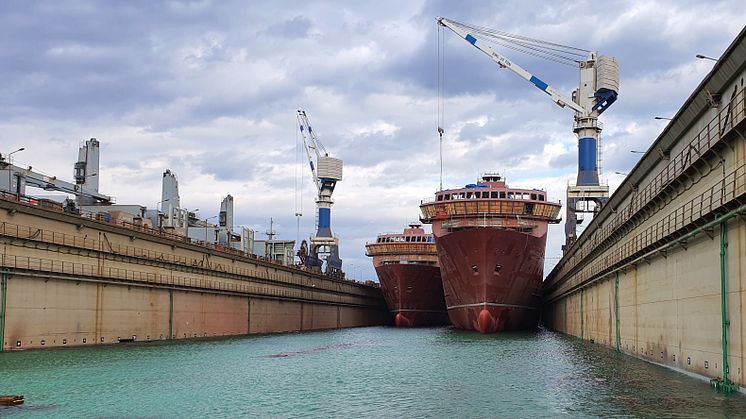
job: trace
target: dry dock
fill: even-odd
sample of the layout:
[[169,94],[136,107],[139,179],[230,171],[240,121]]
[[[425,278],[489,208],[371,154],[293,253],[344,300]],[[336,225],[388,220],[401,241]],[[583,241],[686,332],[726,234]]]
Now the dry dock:
[[712,379],[716,385],[732,388],[731,383],[746,387],[745,343],[746,337],[746,142],[746,85],[746,33],[744,29],[693,93],[601,211],[546,279],[544,322],[550,328],[613,348],[624,353]]
[[248,256],[230,249],[193,244],[186,238],[166,235],[155,230],[119,225],[60,212],[53,206],[44,209],[44,202],[4,193],[0,198],[0,332],[1,350],[112,343],[133,340],[138,341],[268,333],[338,328],[383,324],[387,315],[380,288],[338,279]]

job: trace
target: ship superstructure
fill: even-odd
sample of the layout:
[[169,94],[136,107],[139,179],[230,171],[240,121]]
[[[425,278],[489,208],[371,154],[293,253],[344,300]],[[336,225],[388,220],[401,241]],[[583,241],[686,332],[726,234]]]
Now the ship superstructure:
[[475,184],[469,184],[462,188],[438,191],[434,198],[421,203],[422,221],[432,224],[449,318],[455,327],[487,333],[536,327],[538,323],[545,248],[548,224],[559,222],[560,204],[548,201],[544,190],[509,188],[500,174],[487,173]]
[[374,242],[366,243],[366,254],[372,258],[387,305],[394,318],[394,322],[397,327],[406,327],[427,326],[448,324],[448,316],[446,310],[434,238],[432,234],[427,234],[419,223],[413,223],[401,233],[392,233],[380,234]]

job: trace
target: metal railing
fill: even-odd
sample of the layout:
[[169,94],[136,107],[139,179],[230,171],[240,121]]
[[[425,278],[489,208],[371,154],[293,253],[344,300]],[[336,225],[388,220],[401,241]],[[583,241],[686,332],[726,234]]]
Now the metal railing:
[[[262,266],[281,267],[289,271],[299,271],[306,275],[311,274],[331,281],[371,287],[370,283],[346,279],[335,278],[323,273],[311,271],[302,267],[291,265],[284,265],[279,261],[245,252],[223,245],[193,240],[188,237],[149,227],[145,225],[122,221],[116,221],[99,213],[81,210],[79,214],[66,213],[62,205],[58,202],[0,191],[0,199],[69,215],[99,223],[114,226],[149,235],[205,248],[218,252],[259,262]],[[93,248],[88,248],[92,250],[100,250]]]
[[691,139],[677,155],[672,157],[664,168],[653,177],[651,181],[633,195],[630,204],[617,210],[616,215],[604,221],[603,226],[597,230],[586,240],[576,242],[574,246],[576,250],[572,256],[555,269],[555,276],[566,277],[584,260],[592,253],[599,253],[603,244],[609,247],[625,228],[629,230],[630,221],[655,200],[667,188],[685,173],[690,168],[712,150],[713,146],[722,141],[724,135],[746,118],[746,89],[742,89],[734,97],[710,122]]
[[511,200],[458,200],[454,201],[440,201],[421,206],[423,220],[435,220],[453,218],[476,217],[519,217],[544,219],[550,222],[557,222],[561,206],[557,204],[535,201],[530,202]]
[[103,280],[111,280],[119,282],[144,285],[156,285],[235,293],[248,295],[316,301],[339,304],[369,305],[365,296],[357,296],[338,294],[331,295],[310,290],[283,289],[226,281],[175,275],[171,273],[166,275],[150,272],[137,271],[113,267],[104,267],[81,263],[34,257],[2,254],[0,258],[0,266],[16,270],[26,270],[34,272],[68,275],[73,276],[68,280],[87,280],[95,282]]
[[599,257],[573,275],[572,280],[562,284],[554,293],[564,292],[592,279],[610,273],[619,266],[644,254],[661,244],[681,236],[697,226],[710,220],[729,203],[746,201],[746,162],[726,176],[719,182],[684,204],[674,209],[664,217],[651,225],[644,228],[636,234],[608,249],[603,257]]
[[366,245],[367,250],[366,253],[368,256],[389,255],[430,255],[434,256],[437,254],[436,250],[435,243],[400,242],[398,243],[370,243]]
[[318,290],[337,293],[341,292],[355,295],[370,294],[367,289],[356,287],[348,281],[340,282],[330,281],[325,278],[318,278],[310,279],[306,276],[300,276],[292,272],[280,271],[273,273],[265,266],[257,265],[257,269],[248,269],[232,265],[209,262],[204,259],[189,258],[171,253],[166,253],[138,247],[109,242],[105,235],[103,240],[94,239],[43,229],[6,222],[0,222],[0,236],[11,237],[75,248],[134,258],[152,262],[179,265],[169,269],[199,269],[206,270],[213,274],[223,274],[235,276],[242,280],[257,279],[276,282],[282,285],[290,285],[312,287]]

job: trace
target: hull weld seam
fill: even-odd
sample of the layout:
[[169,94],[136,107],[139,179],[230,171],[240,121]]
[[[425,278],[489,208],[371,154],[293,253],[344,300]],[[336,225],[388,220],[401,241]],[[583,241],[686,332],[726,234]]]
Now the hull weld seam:
[[487,306],[502,307],[519,309],[534,310],[538,309],[535,307],[525,306],[519,305],[505,304],[485,302],[480,303],[467,304],[452,306],[448,306],[447,309],[452,310],[450,309],[466,308],[483,306]]

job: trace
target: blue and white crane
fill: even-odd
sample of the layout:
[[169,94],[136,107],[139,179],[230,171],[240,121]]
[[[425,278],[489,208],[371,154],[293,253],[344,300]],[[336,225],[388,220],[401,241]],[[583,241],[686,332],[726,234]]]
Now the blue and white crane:
[[317,188],[318,194],[316,201],[318,210],[317,217],[317,230],[315,235],[310,237],[310,250],[304,239],[301,245],[298,254],[305,265],[313,269],[321,270],[330,275],[343,278],[342,261],[339,256],[338,239],[333,236],[331,229],[331,207],[333,203],[332,196],[337,182],[342,180],[343,161],[330,156],[312,128],[305,111],[298,109],[297,116],[298,124],[314,182]]
[[[609,193],[608,185],[601,185],[599,181],[598,168],[600,160],[598,146],[601,129],[597,118],[616,100],[619,90],[619,66],[614,57],[601,56],[594,52],[466,24],[441,17],[437,17],[438,24],[451,30],[489,57],[502,68],[506,68],[532,84],[550,97],[552,101],[561,107],[568,107],[575,111],[573,129],[578,138],[578,172],[576,184],[567,187],[567,213],[565,228],[566,241],[562,249],[567,249],[576,240],[577,212],[597,212],[608,200]],[[541,79],[492,49],[488,41],[508,48],[554,61],[580,67],[579,87],[573,91],[571,98],[567,98],[558,92]],[[593,208],[587,206],[588,202],[596,203]]]

